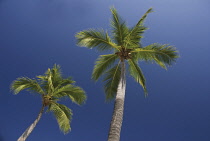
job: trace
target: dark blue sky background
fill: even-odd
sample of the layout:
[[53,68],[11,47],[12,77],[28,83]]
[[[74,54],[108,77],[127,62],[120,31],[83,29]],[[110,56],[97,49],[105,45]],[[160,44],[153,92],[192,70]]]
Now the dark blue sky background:
[[154,8],[155,12],[150,14],[145,23],[150,29],[146,31],[142,42],[144,46],[157,42],[160,43],[174,45],[179,51],[181,56],[173,66],[166,71],[154,64],[149,64],[141,63],[142,68],[147,79],[147,85],[149,93],[148,97],[144,98],[142,88],[129,77],[127,83],[124,117],[123,125],[121,135],[121,141],[210,141],[210,77],[210,55],[210,0],[178,0],[174,1],[166,0],[0,0],[0,109],[1,113],[0,118],[0,141],[15,141],[34,120],[36,118],[41,107],[41,100],[39,96],[35,94],[30,94],[24,91],[17,95],[13,95],[10,91],[9,87],[12,81],[21,76],[26,76],[32,78],[43,73],[55,63],[61,65],[64,75],[73,77],[77,85],[82,87],[87,93],[88,99],[85,105],[81,106],[76,105],[67,100],[61,102],[72,109],[74,114],[71,126],[72,130],[69,134],[65,135],[60,131],[56,121],[53,116],[49,113],[44,114],[42,118],[28,139],[30,141],[106,141],[113,108],[113,102],[106,104],[105,99],[102,82],[95,83],[90,79],[95,60],[100,55],[97,51],[75,46],[76,41],[74,37],[75,33],[88,28],[99,28],[110,29],[109,22],[111,15],[109,8],[114,5],[122,17],[127,20],[129,26],[133,26],[139,19],[150,7]]

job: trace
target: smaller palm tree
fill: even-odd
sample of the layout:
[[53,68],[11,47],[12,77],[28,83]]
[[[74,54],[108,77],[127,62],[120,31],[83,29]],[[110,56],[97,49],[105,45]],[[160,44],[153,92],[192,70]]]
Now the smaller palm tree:
[[36,93],[41,95],[42,101],[42,106],[37,118],[36,119],[25,131],[19,138],[17,141],[25,141],[27,137],[28,137],[35,127],[36,125],[39,121],[46,107],[48,112],[52,112],[54,114],[59,126],[61,131],[67,134],[70,130],[70,122],[72,118],[72,112],[69,108],[62,104],[59,104],[57,101],[62,98],[65,97],[69,98],[73,102],[79,105],[83,104],[85,102],[86,98],[85,92],[84,92],[82,88],[79,87],[74,85],[75,81],[73,81],[70,77],[68,78],[63,78],[61,73],[60,66],[58,65],[54,65],[53,69],[48,69],[44,75],[37,76],[37,79],[31,79],[27,77],[21,77],[14,81],[11,86],[11,90],[16,94],[17,94],[21,91],[26,89],[30,92]]

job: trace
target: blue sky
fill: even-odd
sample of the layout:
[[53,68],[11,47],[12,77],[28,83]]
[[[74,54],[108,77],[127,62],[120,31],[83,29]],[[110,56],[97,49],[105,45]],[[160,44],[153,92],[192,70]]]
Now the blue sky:
[[32,78],[43,73],[55,63],[61,65],[64,76],[72,76],[77,83],[75,84],[81,87],[86,91],[88,98],[86,104],[82,106],[78,106],[67,100],[61,101],[73,110],[73,119],[71,124],[72,130],[69,134],[65,135],[60,131],[55,119],[50,113],[44,114],[42,118],[28,139],[28,141],[70,141],[106,141],[113,108],[113,102],[106,103],[103,89],[103,85],[100,81],[96,83],[91,80],[91,74],[95,61],[100,54],[97,51],[75,46],[76,41],[74,35],[79,31],[90,28],[99,28],[110,29],[109,22],[111,15],[109,8],[114,5],[118,12],[127,22],[129,26],[133,26],[146,11],[152,6],[155,12],[150,14],[145,23],[149,28],[144,35],[142,42],[144,46],[158,42],[158,43],[174,45],[179,51],[181,56],[173,66],[166,71],[154,64],[140,63],[146,77],[149,96],[145,99],[142,88],[128,76],[127,83],[124,118],[121,136],[121,141],[137,141],[141,140],[146,141],[210,141],[210,86],[210,67],[209,63],[210,41],[210,1],[206,0],[178,0],[174,1],[162,0],[93,0],[0,0],[0,101],[0,141],[15,141],[23,132],[36,118],[41,107],[41,100],[39,96],[35,94],[30,94],[24,91],[17,95],[13,95],[9,88],[12,81],[21,76],[26,76]]

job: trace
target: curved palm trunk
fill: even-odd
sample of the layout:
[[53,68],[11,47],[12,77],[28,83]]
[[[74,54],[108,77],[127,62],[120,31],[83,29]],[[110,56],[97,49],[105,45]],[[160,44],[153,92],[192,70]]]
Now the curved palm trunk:
[[28,137],[35,127],[36,125],[39,121],[43,113],[44,109],[44,105],[42,105],[42,107],[39,113],[37,118],[36,119],[25,131],[18,139],[17,141],[25,141],[27,137]]
[[108,141],[119,141],[120,139],[120,135],[121,129],[123,118],[124,105],[125,93],[126,84],[125,73],[125,63],[123,60],[121,63],[121,74],[120,83],[119,81],[116,97],[114,107],[113,116],[112,114],[112,119],[109,132]]

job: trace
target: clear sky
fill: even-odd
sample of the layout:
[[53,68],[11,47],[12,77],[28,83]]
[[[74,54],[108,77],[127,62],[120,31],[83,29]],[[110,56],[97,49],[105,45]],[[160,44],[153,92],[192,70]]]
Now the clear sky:
[[44,114],[40,121],[28,139],[28,141],[106,141],[113,108],[113,102],[106,103],[102,84],[100,81],[96,83],[91,80],[91,74],[95,61],[100,54],[96,51],[76,46],[75,33],[88,28],[99,28],[110,29],[109,22],[111,15],[109,8],[114,5],[122,17],[127,21],[129,26],[133,26],[146,11],[152,6],[155,12],[150,14],[145,23],[149,28],[144,35],[144,38],[142,42],[144,46],[154,43],[158,43],[174,45],[179,51],[181,56],[173,66],[169,67],[167,71],[154,64],[140,63],[146,77],[149,96],[145,99],[142,88],[129,77],[127,83],[124,117],[123,125],[121,135],[121,141],[210,141],[210,69],[210,1],[208,0],[0,0],[0,109],[1,113],[0,118],[0,141],[15,141],[31,123],[35,120],[41,107],[41,100],[38,95],[29,93],[24,91],[17,95],[13,95],[9,88],[12,81],[21,76],[26,76],[32,78],[43,73],[55,63],[61,65],[64,76],[72,76],[77,83],[75,84],[81,87],[86,91],[88,98],[86,104],[82,106],[78,106],[67,100],[62,102],[73,110],[73,119],[71,124],[72,130],[69,134],[65,135],[61,132],[54,117],[49,113]]

